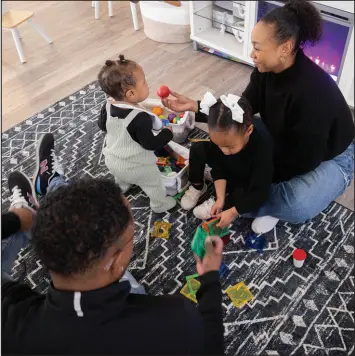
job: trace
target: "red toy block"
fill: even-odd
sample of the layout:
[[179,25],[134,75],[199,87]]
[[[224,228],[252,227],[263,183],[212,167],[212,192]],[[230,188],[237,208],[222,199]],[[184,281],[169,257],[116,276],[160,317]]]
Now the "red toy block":
[[221,238],[224,244],[225,247],[230,241],[230,234],[229,234],[227,235],[226,235],[222,237]]

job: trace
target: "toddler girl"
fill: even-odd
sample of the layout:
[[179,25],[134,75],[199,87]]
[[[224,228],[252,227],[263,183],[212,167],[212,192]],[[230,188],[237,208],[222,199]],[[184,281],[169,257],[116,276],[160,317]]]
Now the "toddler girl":
[[161,174],[156,164],[156,157],[153,151],[162,149],[173,137],[171,129],[163,128],[160,133],[155,136],[152,131],[161,129],[163,125],[161,121],[157,116],[141,107],[140,103],[148,97],[149,90],[143,69],[135,62],[126,59],[121,55],[117,61],[107,60],[100,72],[98,78],[102,90],[114,100],[108,102],[102,107],[99,122],[99,128],[107,132],[106,145],[103,151],[105,156],[105,163],[119,185],[124,192],[128,190],[132,184],[138,185],[149,196],[151,209],[157,213],[162,213],[174,207],[176,203],[172,197],[166,196],[166,192],[161,179]]
[[244,97],[240,98],[234,95],[222,96],[218,100],[208,91],[200,105],[199,112],[196,116],[196,121],[203,121],[208,123],[210,142],[199,142],[192,145],[190,152],[189,167],[190,165],[189,179],[192,184],[183,197],[181,201],[182,208],[189,210],[195,207],[200,198],[206,191],[206,186],[204,182],[205,163],[210,166],[216,192],[216,200],[211,198],[195,208],[193,212],[196,217],[204,220],[214,216],[220,218],[219,227],[227,227],[236,217],[249,212],[257,211],[267,198],[272,180],[273,168],[271,143],[255,129],[252,120],[252,109]]

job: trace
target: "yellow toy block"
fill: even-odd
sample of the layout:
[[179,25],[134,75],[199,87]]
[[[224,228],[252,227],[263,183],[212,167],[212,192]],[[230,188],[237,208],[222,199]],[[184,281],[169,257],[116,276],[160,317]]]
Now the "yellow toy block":
[[155,221],[153,230],[151,234],[151,237],[160,238],[169,239],[169,232],[172,226],[173,225],[169,223],[164,221]]
[[253,299],[254,299],[254,297],[247,287],[243,281],[227,289],[226,292],[231,300],[234,306],[238,308],[242,307],[244,305]]
[[187,282],[181,290],[180,293],[186,297],[187,298],[191,300],[195,303],[197,303],[196,294],[198,290],[200,287],[200,282],[193,278],[189,280],[190,285],[192,289],[192,293],[191,293]]

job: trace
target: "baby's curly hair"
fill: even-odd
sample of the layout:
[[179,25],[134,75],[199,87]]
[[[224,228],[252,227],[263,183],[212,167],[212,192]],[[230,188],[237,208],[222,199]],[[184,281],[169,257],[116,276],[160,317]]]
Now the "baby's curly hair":
[[58,189],[44,198],[37,213],[36,220],[32,230],[32,242],[39,257],[43,263],[49,270],[64,276],[77,275],[90,271],[105,255],[107,251],[120,237],[126,229],[132,218],[129,208],[125,203],[120,187],[112,181],[107,179],[81,179],[66,186]]
[[136,84],[133,72],[137,68],[137,63],[131,60],[125,59],[124,55],[120,55],[118,60],[107,60],[105,64],[98,74],[98,80],[101,87],[104,92],[108,95],[114,99],[119,101],[124,99],[126,91],[130,88],[134,87]]

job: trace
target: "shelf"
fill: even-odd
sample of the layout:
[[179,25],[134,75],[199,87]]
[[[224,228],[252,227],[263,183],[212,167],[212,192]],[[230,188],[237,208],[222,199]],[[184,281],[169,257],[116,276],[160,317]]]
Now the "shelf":
[[244,57],[243,53],[244,47],[244,43],[238,42],[234,35],[227,33],[221,35],[219,30],[215,28],[208,28],[208,29],[195,35],[191,36],[191,39],[201,44],[234,57],[242,60]]
[[216,23],[218,28],[220,28],[220,25],[225,25],[227,31],[234,33],[235,31],[239,31],[244,32],[244,20],[235,16],[234,16],[232,12],[220,7],[215,5],[211,5],[197,11],[193,14],[212,21],[212,23]]

